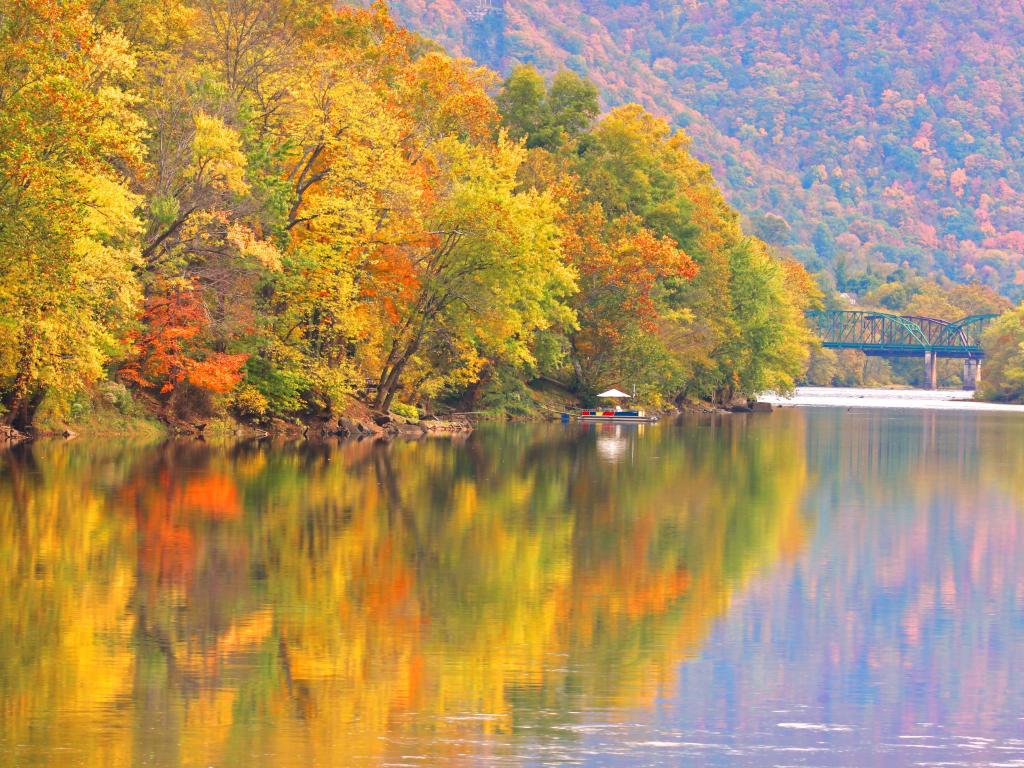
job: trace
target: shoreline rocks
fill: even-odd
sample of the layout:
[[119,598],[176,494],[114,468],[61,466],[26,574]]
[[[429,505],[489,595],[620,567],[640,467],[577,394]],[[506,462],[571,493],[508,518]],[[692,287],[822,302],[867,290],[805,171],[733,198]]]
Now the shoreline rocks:
[[[415,422],[393,413],[374,411],[368,404],[352,398],[338,415],[321,415],[304,420],[277,418],[254,422],[240,420],[228,415],[201,421],[163,421],[169,437],[202,440],[215,439],[258,440],[269,439],[290,441],[369,440],[388,442],[398,439],[419,440],[428,437],[452,437],[469,435],[475,428],[470,414],[453,414],[446,417],[429,415]],[[658,415],[666,419],[684,414],[703,415],[738,413],[767,413],[775,410],[772,404],[751,399],[737,398],[728,404],[718,405],[703,401],[688,401],[657,410]],[[130,430],[97,430],[77,426],[66,426],[60,431],[36,431],[26,434],[7,426],[0,426],[0,447],[10,446],[42,437],[62,436],[67,438],[122,435],[128,438],[135,433]],[[534,417],[516,418],[509,421],[542,421],[555,419],[554,409],[537,410]]]
[[9,426],[4,425],[0,425],[0,445],[7,446],[15,445],[30,440],[31,436],[21,432]]

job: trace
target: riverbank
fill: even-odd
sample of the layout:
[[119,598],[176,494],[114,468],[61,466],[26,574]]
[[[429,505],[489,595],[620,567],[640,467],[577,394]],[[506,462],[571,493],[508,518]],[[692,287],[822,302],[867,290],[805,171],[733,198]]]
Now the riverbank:
[[[557,421],[563,412],[583,405],[579,397],[554,381],[543,379],[528,384],[519,403],[508,409],[474,410],[464,403],[465,410],[454,412],[449,409],[415,418],[394,413],[382,414],[357,397],[348,397],[338,413],[301,417],[276,416],[259,419],[244,419],[226,410],[205,418],[186,420],[174,419],[161,412],[158,404],[119,385],[98,390],[91,398],[76,404],[69,414],[43,408],[32,432],[21,432],[6,426],[0,428],[0,445],[11,445],[39,438],[112,437],[157,440],[167,437],[202,439],[261,439],[270,438],[290,440],[369,439],[375,440],[416,439],[432,436],[467,434],[473,431],[475,423],[499,421],[518,422]],[[689,401],[659,408],[645,407],[647,412],[665,419],[684,414],[745,413],[772,408],[761,402],[738,398],[727,406],[701,401]]]
[[255,422],[241,420],[227,413],[203,423],[168,423],[169,432],[178,437],[251,439],[274,438],[289,440],[368,439],[376,440],[413,439],[442,435],[467,434],[474,428],[468,416],[455,414],[447,416],[428,415],[421,418],[412,418],[393,413],[384,414],[373,410],[369,405],[355,398],[348,398],[337,414],[325,414],[303,419],[277,417]]
[[185,421],[154,412],[152,404],[126,393],[124,397],[113,400],[100,391],[84,403],[78,403],[71,413],[65,414],[44,411],[29,432],[0,424],[0,446],[9,446],[42,438],[106,437],[157,440],[169,437],[203,439],[247,439],[322,440],[338,438],[384,440],[421,438],[434,435],[464,434],[473,431],[472,421],[465,415],[430,415],[417,419],[375,412],[365,403],[355,398],[348,398],[338,414],[298,418],[273,417],[259,420],[244,420],[226,411],[205,418]]

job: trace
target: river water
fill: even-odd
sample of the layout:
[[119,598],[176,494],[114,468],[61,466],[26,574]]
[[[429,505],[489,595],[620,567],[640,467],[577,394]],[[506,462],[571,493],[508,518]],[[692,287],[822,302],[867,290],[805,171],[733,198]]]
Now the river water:
[[41,442],[0,456],[0,766],[264,766],[689,765],[712,766],[1024,766],[1024,414],[845,406],[687,419],[644,427],[536,425],[484,427],[466,439],[391,444],[289,445],[124,444],[112,441]]

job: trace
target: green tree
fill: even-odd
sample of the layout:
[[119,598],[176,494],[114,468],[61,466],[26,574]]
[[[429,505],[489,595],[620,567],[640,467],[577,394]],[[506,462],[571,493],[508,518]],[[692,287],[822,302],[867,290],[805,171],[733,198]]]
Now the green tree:
[[529,65],[518,65],[505,81],[496,101],[510,135],[513,139],[524,139],[528,148],[542,148],[557,152],[568,141],[574,139],[590,127],[599,112],[599,94],[595,85],[570,70],[562,70],[553,77],[549,87],[535,68]]
[[985,351],[984,372],[980,394],[984,399],[1008,402],[1021,402],[1024,398],[1024,307],[1018,307],[999,317],[983,336],[983,346]]
[[591,82],[581,77],[571,70],[561,70],[552,79],[548,93],[547,102],[553,127],[561,131],[570,138],[575,138],[589,128],[598,115],[600,109],[598,88]]
[[823,223],[819,223],[815,229],[812,241],[815,252],[820,259],[827,264],[832,263],[837,253],[837,248],[834,237],[828,226]]
[[549,132],[550,112],[547,100],[547,89],[544,79],[535,68],[528,65],[520,65],[515,67],[506,80],[496,101],[502,116],[502,121],[509,131],[509,136],[516,140],[525,140],[528,147],[544,146],[550,149],[553,138]]

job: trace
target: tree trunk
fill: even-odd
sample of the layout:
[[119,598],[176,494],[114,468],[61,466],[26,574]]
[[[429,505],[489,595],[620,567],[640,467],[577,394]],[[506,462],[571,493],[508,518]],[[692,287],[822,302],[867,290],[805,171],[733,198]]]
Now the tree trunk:
[[389,367],[385,367],[381,374],[373,404],[375,409],[386,412],[385,400],[390,405],[390,395],[393,390],[395,381],[399,367],[399,362],[395,361]]
[[394,361],[389,369],[385,366],[374,402],[375,408],[387,414],[399,384],[399,380],[408,362],[417,352],[423,338],[426,324],[425,319],[414,337],[403,352],[397,355],[393,352],[388,359]]
[[391,389],[388,393],[384,401],[381,406],[381,410],[385,413],[388,413],[390,410],[390,406],[394,397],[395,389]]
[[398,388],[399,380],[408,360],[413,353],[409,352],[401,357],[393,366],[386,380],[384,387],[378,390],[378,394],[379,410],[385,413],[389,411],[391,403]]
[[17,389],[11,401],[7,422],[10,427],[22,433],[31,432],[35,414],[45,395],[44,390],[37,390],[33,391]]

